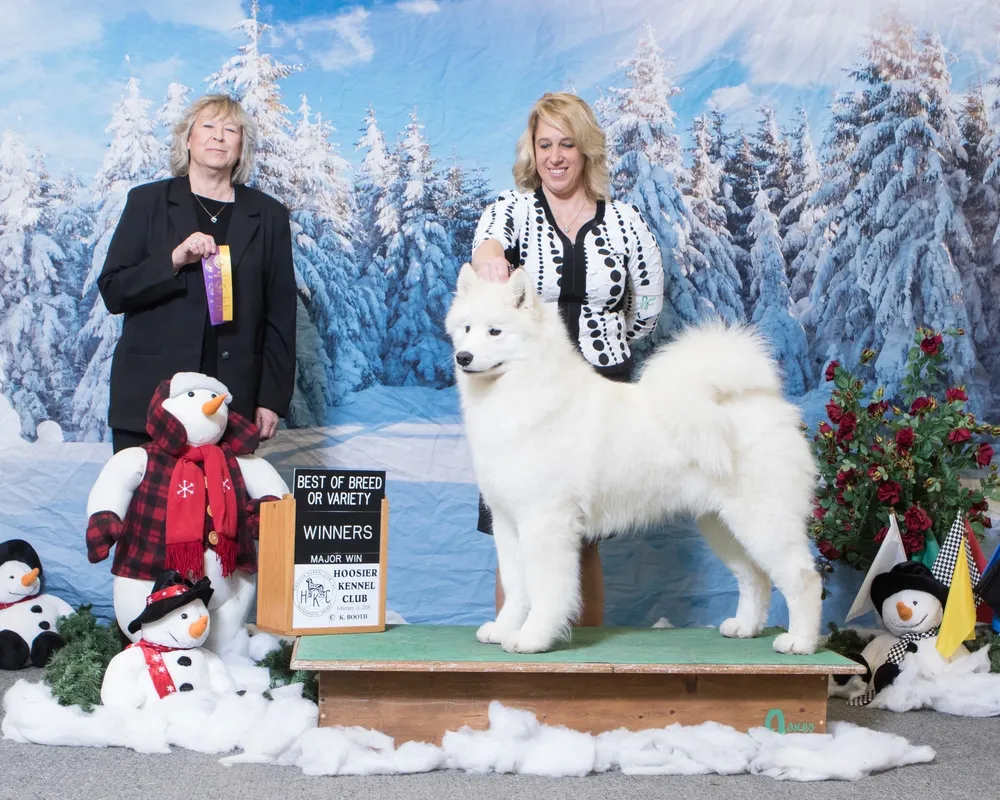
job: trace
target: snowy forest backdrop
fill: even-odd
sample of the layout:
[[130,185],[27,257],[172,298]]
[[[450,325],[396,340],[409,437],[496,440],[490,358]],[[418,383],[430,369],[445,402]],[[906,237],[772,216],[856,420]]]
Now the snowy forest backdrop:
[[[104,111],[99,168],[87,173],[50,166],[74,163],[60,142],[77,142],[81,130],[46,137],[0,96],[0,395],[0,415],[23,442],[63,442],[61,456],[70,462],[73,443],[105,443],[110,361],[121,320],[107,313],[95,284],[129,189],[166,176],[169,129],[189,101],[207,91],[225,91],[242,101],[262,132],[255,185],[291,208],[298,298],[298,372],[289,428],[304,430],[336,426],[349,418],[370,430],[407,417],[389,409],[397,397],[429,418],[457,419],[448,341],[442,325],[460,264],[469,259],[472,235],[482,208],[509,186],[514,144],[532,102],[546,90],[574,90],[595,106],[607,134],[614,196],[637,205],[657,237],[667,270],[665,309],[651,346],[709,314],[759,324],[781,352],[788,395],[804,400],[822,389],[824,365],[831,359],[853,364],[864,347],[877,350],[877,379],[894,389],[916,326],[965,329],[948,362],[954,384],[966,384],[974,411],[994,416],[1000,403],[1000,73],[995,60],[1000,13],[992,0],[961,0],[950,13],[932,11],[930,2],[817,3],[808,15],[788,2],[709,0],[646,4],[625,0],[580,0],[579,19],[603,20],[617,30],[576,29],[569,44],[541,31],[567,21],[565,2],[506,4],[518,32],[531,31],[509,45],[476,15],[486,8],[480,0],[408,0],[354,4],[292,21],[289,4],[228,1],[201,5],[236,16],[210,75],[174,53],[179,37],[138,38],[113,61],[118,100]],[[495,98],[504,140],[449,129],[446,100],[457,76]],[[745,59],[764,49],[777,62],[789,49],[842,59],[822,66],[823,80],[796,74],[803,64],[770,65],[770,77],[755,83],[730,46],[750,24]],[[423,87],[420,102],[402,103],[392,88],[422,41],[441,57],[439,83]],[[379,44],[396,55],[396,72],[360,85],[351,70],[376,61],[374,19],[386,26]],[[700,53],[682,36],[686,22],[693,36],[728,27],[725,54]],[[135,31],[162,12],[142,4],[116,28]],[[160,59],[155,96],[147,87],[136,51]],[[430,26],[447,15],[464,16],[445,40]],[[331,46],[321,55],[303,58],[318,31]],[[682,49],[687,71],[678,70],[665,40]],[[348,115],[344,107],[361,94],[367,105]],[[77,10],[47,24],[72,26]],[[972,56],[961,48],[974,39],[982,45]],[[475,492],[464,491],[463,501],[474,511]],[[20,447],[7,432],[0,449]],[[951,76],[961,63],[962,83]]]

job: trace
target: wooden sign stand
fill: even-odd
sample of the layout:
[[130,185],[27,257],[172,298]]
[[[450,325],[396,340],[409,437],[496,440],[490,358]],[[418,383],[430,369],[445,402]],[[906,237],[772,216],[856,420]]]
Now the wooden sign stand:
[[[261,503],[258,557],[257,626],[260,630],[284,636],[299,636],[317,634],[360,633],[381,632],[385,630],[388,541],[388,498],[381,499],[377,602],[377,625],[323,625],[317,620],[317,627],[295,626],[293,622],[296,598],[296,498],[291,494],[287,494],[279,501]],[[355,565],[339,562],[333,569],[347,569]],[[327,588],[321,585],[320,589],[335,593],[335,587]],[[367,566],[359,563],[358,569]]]

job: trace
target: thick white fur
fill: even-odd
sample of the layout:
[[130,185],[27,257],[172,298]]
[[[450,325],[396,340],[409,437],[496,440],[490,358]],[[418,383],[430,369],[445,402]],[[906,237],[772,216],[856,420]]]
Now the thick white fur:
[[774,649],[788,653],[814,653],[819,635],[822,588],[806,535],[817,471],[795,406],[782,398],[778,371],[761,338],[752,329],[710,325],[688,330],[647,360],[639,379],[631,384],[614,383],[598,376],[570,341],[554,304],[541,302],[520,269],[504,284],[483,281],[465,264],[446,324],[453,342],[465,427],[479,487],[493,514],[495,546],[506,600],[496,619],[481,626],[477,637],[512,652],[543,652],[568,635],[580,608],[579,557],[582,542],[652,525],[676,514],[693,515],[712,549],[733,572],[740,586],[737,613],[719,627],[724,637],[757,637],[767,622],[772,581],[786,598],[790,614],[789,631],[775,638]]

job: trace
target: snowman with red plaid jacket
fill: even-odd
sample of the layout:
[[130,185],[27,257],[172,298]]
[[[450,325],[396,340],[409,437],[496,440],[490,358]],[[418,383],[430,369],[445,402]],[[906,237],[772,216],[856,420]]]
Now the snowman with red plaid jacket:
[[156,581],[141,613],[129,623],[128,630],[140,637],[110,661],[102,682],[101,699],[103,705],[116,708],[140,708],[172,694],[196,691],[220,694],[235,690],[236,686],[220,657],[202,647],[210,632],[209,603],[213,593],[209,579],[204,577],[193,583],[185,580],[176,571],[166,570]]
[[119,626],[134,643],[139,633],[126,628],[144,608],[158,574],[173,569],[188,581],[208,577],[213,589],[210,607],[213,623],[204,647],[219,654],[231,648],[246,622],[256,594],[257,550],[260,502],[279,499],[290,490],[275,469],[265,460],[253,454],[259,443],[259,428],[229,408],[231,398],[224,384],[201,373],[178,373],[158,386],[147,413],[147,431],[153,442],[119,451],[106,463],[90,492],[87,509],[89,521],[86,537],[89,561],[95,563],[106,559],[115,546],[112,568],[114,607]]

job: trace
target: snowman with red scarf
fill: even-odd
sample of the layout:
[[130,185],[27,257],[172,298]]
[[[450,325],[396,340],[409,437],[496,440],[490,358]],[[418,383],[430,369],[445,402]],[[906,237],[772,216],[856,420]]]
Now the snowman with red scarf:
[[138,640],[116,655],[109,664],[102,681],[101,700],[104,706],[118,708],[139,708],[178,692],[199,691],[220,694],[235,690],[235,684],[219,656],[201,647],[209,635],[210,623],[208,607],[213,592],[209,579],[204,577],[194,583],[184,580],[177,571],[167,570],[155,583],[142,611],[127,627],[130,632],[139,636]]
[[214,589],[209,607],[213,620],[205,648],[221,654],[233,647],[247,620],[256,595],[257,541],[260,501],[279,499],[290,490],[269,462],[253,454],[259,443],[259,429],[251,422],[228,408],[231,398],[224,384],[201,373],[178,373],[158,386],[147,413],[147,431],[154,441],[118,452],[104,466],[88,497],[87,558],[95,563],[107,558],[113,545],[116,550],[112,567],[114,607],[119,626],[134,643],[139,633],[125,627],[140,614],[159,574],[171,568],[190,581],[207,577]]

